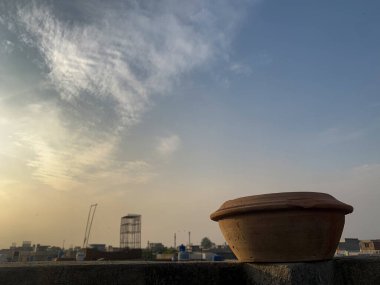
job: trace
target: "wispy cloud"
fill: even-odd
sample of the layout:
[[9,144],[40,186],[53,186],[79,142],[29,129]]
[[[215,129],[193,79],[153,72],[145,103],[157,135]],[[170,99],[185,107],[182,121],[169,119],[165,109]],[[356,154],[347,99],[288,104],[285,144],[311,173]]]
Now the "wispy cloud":
[[64,127],[61,122],[56,109],[34,104],[25,109],[26,114],[17,123],[13,123],[11,127],[16,127],[17,131],[13,133],[11,140],[14,150],[13,157],[20,153],[28,153],[23,159],[28,167],[32,170],[32,177],[47,185],[60,190],[69,190],[82,188],[94,181],[110,185],[132,183],[145,183],[156,175],[148,162],[141,160],[130,161],[117,159],[114,154],[120,143],[120,138],[116,135],[109,135],[105,137],[99,136],[84,137],[80,131],[75,132]]
[[340,128],[331,127],[319,133],[317,139],[321,144],[325,144],[325,145],[341,143],[352,141],[360,138],[361,137],[365,135],[365,129],[349,130],[344,130]]
[[178,150],[181,144],[181,140],[179,136],[177,135],[171,135],[167,137],[160,138],[157,146],[156,149],[160,155],[167,156],[171,155],[172,154]]
[[[216,28],[212,23],[216,15],[199,4],[189,5],[188,14],[176,10],[176,5],[170,8],[169,4],[175,4],[164,1],[159,5],[118,4],[114,7],[107,5],[103,16],[84,24],[64,22],[45,5],[33,4],[24,6],[18,10],[18,17],[26,32],[22,36],[25,42],[37,47],[41,53],[49,70],[48,76],[65,100],[83,96],[88,93],[103,99],[111,97],[116,104],[115,109],[122,115],[123,123],[127,125],[135,123],[149,104],[150,97],[155,94],[167,92],[180,75],[203,63],[219,51],[218,43],[224,45],[227,37],[223,37],[223,31],[219,30],[218,37],[213,33]],[[95,1],[94,6],[102,9],[104,5]],[[160,13],[150,10],[159,7]],[[200,30],[203,25],[208,29]]]
[[[42,76],[40,81],[49,80],[44,92],[34,92],[33,104],[20,102],[11,108],[21,108],[26,112],[13,122],[15,131],[13,138],[14,144],[33,152],[25,161],[32,170],[34,178],[55,188],[66,188],[79,187],[83,181],[107,177],[124,181],[142,182],[154,176],[151,165],[145,160],[119,161],[115,154],[120,147],[120,139],[122,132],[139,122],[142,115],[151,107],[154,96],[169,93],[183,75],[228,52],[228,46],[233,30],[242,10],[240,5],[232,5],[226,1],[215,2],[195,1],[181,3],[165,1],[93,1],[89,4],[81,1],[64,2],[26,1],[6,2],[0,22],[24,44],[23,51],[39,54],[33,60]],[[174,135],[162,139],[157,149],[162,155],[169,155],[180,147],[180,138]],[[13,53],[13,42],[2,42],[2,49],[8,53]]]
[[364,178],[365,179],[369,177],[373,177],[376,178],[377,181],[380,182],[380,164],[375,164],[365,164],[357,166],[352,169],[352,175],[355,176],[360,176]]
[[250,67],[248,65],[240,63],[234,63],[230,65],[230,70],[235,73],[239,75],[243,75],[247,76],[251,75],[252,71]]
[[14,49],[15,47],[14,43],[8,40],[4,40],[6,41],[0,42],[0,53],[11,54]]

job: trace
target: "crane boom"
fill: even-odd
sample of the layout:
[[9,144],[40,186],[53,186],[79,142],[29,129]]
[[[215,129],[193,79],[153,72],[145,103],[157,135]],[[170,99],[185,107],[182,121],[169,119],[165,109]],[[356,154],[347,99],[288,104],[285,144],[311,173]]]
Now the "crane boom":
[[91,231],[93,221],[97,205],[98,204],[91,204],[90,207],[87,220],[85,232],[83,244],[82,248],[87,248],[88,243]]

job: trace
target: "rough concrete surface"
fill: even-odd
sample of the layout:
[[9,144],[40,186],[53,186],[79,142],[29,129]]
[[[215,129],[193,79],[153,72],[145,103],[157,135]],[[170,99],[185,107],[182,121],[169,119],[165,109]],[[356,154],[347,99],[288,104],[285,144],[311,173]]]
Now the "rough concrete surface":
[[380,284],[380,257],[341,257],[329,261],[315,262],[266,264],[245,264],[244,267],[248,282],[245,284],[276,284],[280,285],[297,284],[327,285],[334,284],[340,285],[359,284]]
[[28,264],[24,263],[4,264],[0,265],[0,285],[17,284],[27,285],[68,284],[84,285],[101,284],[119,285],[124,284],[163,284],[245,284],[243,265],[236,263],[186,262],[179,263],[175,262],[100,262],[51,262],[47,263]]
[[349,257],[347,258],[337,258],[333,260],[323,262],[301,263],[254,264],[233,262],[147,262],[140,261],[134,262],[109,262],[105,261],[91,262],[57,262],[35,263],[6,263],[0,264],[0,285],[17,284],[25,285],[70,284],[82,285],[93,284],[108,284],[112,285],[131,284],[174,284],[216,284],[220,285],[229,284],[325,284],[380,284],[380,257]]

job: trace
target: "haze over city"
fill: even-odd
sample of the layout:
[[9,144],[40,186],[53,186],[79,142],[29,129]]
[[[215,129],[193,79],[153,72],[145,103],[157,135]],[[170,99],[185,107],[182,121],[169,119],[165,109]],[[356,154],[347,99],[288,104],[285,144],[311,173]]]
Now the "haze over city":
[[325,192],[354,207],[354,213],[347,216],[343,237],[380,239],[380,228],[376,219],[380,214],[380,36],[380,3],[373,1],[248,1],[99,1],[24,1],[4,0],[0,5],[0,249],[27,240],[44,244],[82,245],[89,204],[98,203],[91,234],[91,243],[119,244],[120,218],[129,213],[142,214],[142,246],[149,241],[173,245],[173,233],[177,235],[177,244],[186,242],[190,230],[195,244],[206,236],[219,245],[225,242],[216,224],[209,217],[225,200],[263,193],[293,191]]

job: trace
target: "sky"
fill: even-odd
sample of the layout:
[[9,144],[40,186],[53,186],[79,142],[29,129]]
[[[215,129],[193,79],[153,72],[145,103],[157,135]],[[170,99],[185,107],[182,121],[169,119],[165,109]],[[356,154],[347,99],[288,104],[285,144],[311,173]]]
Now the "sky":
[[380,38],[380,4],[376,1],[279,0],[203,1],[146,0],[74,1],[4,0],[0,5],[0,249],[27,240],[40,244],[73,246],[82,244],[90,204],[98,203],[89,243],[104,243],[118,247],[120,218],[129,213],[142,214],[142,247],[149,241],[173,246],[173,234],[177,234],[177,244],[187,242],[189,230],[192,243],[197,244],[206,236],[219,245],[225,242],[217,226],[209,217],[224,201],[238,197],[275,192],[298,191],[325,192],[354,207],[354,212],[347,216],[343,237],[380,238],[380,228],[376,218],[380,215]]

